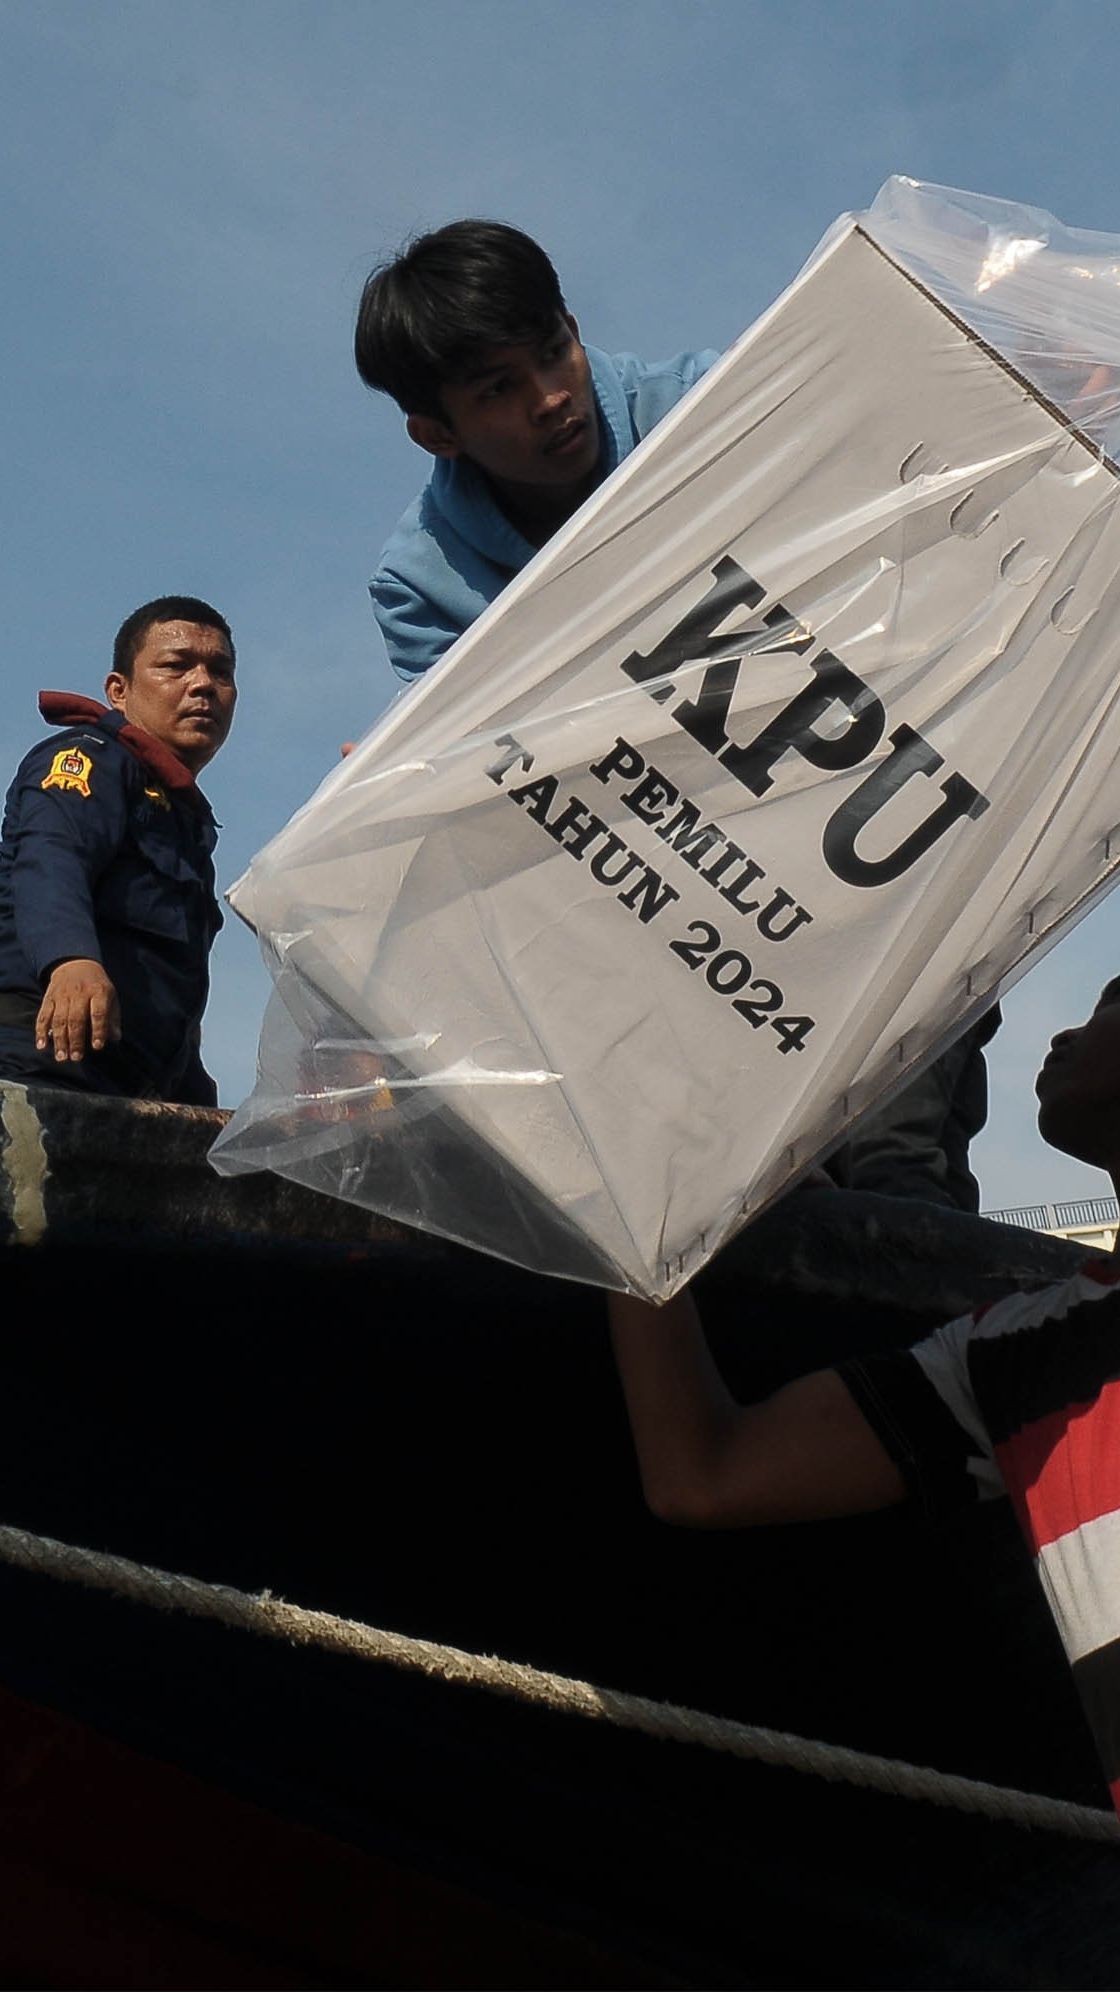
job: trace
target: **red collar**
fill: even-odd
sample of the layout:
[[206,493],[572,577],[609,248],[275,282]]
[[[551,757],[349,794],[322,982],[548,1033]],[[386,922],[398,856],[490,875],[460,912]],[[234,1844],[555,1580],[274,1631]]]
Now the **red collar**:
[[83,695],[46,690],[39,693],[39,713],[51,725],[69,726],[92,722],[114,735],[134,758],[155,772],[164,786],[198,808],[209,808],[192,773],[171,749],[109,707]]

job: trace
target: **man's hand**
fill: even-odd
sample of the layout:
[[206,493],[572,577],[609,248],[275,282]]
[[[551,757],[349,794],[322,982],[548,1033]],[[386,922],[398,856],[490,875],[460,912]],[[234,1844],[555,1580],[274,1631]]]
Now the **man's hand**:
[[87,1050],[100,1051],[111,1041],[119,1041],[121,1034],[120,1003],[114,986],[99,961],[78,958],[64,961],[53,970],[37,1016],[35,1031],[37,1051],[45,1051],[53,1039],[55,1061],[81,1061]]

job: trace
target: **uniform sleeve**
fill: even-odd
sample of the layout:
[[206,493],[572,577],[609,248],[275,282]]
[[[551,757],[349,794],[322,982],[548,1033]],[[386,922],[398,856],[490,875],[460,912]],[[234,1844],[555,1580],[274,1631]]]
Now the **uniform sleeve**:
[[943,1519],[974,1504],[977,1498],[999,1496],[1005,1491],[994,1463],[990,1442],[971,1391],[967,1357],[974,1321],[971,1315],[947,1324],[913,1349],[875,1354],[838,1365],[840,1376],[903,1477],[909,1491],[932,1519]]
[[98,876],[123,843],[127,825],[127,796],[123,771],[113,760],[78,745],[86,772],[65,785],[53,776],[65,751],[49,741],[26,758],[16,779],[18,817],[11,871],[13,913],[18,942],[41,984],[55,963],[72,958],[102,959],[94,912],[94,892]]
[[440,610],[426,597],[390,570],[382,568],[370,582],[370,594],[376,619],[384,640],[392,669],[404,680],[411,682],[438,662],[462,632],[446,612]]

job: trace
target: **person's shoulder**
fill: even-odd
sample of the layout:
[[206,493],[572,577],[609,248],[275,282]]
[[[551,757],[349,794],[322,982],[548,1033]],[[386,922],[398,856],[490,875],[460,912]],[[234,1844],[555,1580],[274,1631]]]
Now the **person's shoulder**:
[[428,594],[384,564],[369,583],[369,590],[376,621],[386,648],[390,664],[397,675],[408,683],[422,675],[438,662],[462,631],[446,611]]
[[370,580],[369,591],[374,613],[391,668],[405,683],[411,683],[437,664],[469,624],[452,615],[446,603],[385,567]]
[[4,812],[6,840],[16,834],[33,841],[43,834],[74,841],[78,848],[102,850],[120,838],[134,809],[144,772],[115,738],[95,726],[80,722],[59,728],[36,743],[23,758],[8,789]]
[[91,789],[94,772],[117,783],[127,780],[130,757],[115,737],[86,722],[80,722],[71,726],[57,728],[34,743],[23,756],[13,782],[13,788],[30,787],[73,789],[80,794],[87,788]]
[[380,588],[398,589],[404,587],[423,597],[446,583],[447,576],[460,572],[467,545],[435,491],[431,478],[402,514],[381,550],[370,587],[376,602]]
[[971,1341],[991,1341],[1051,1322],[1061,1321],[1082,1305],[1106,1299],[1120,1284],[1120,1261],[1092,1253],[1063,1280],[1013,1293],[978,1308],[960,1324],[950,1324]]
[[685,350],[667,359],[649,362],[628,351],[609,354],[594,353],[594,359],[608,363],[626,392],[636,392],[643,388],[655,388],[661,384],[685,391],[703,376],[720,356],[717,349]]
[[1048,1363],[1053,1353],[1068,1344],[1070,1325],[1089,1307],[1102,1332],[1113,1334],[1112,1318],[1097,1317],[1094,1303],[1117,1296],[1120,1268],[1101,1258],[1090,1258],[1063,1280],[1007,1294],[945,1324],[913,1347],[911,1355],[929,1382],[960,1412],[966,1399],[982,1408],[983,1419],[990,1420],[995,1406],[1001,1417],[1026,1377]]
[[[489,511],[477,492],[478,478],[451,474],[430,478],[416,500],[407,508],[381,552],[369,589],[374,611],[393,669],[408,681],[431,668],[492,601],[516,571],[519,551],[512,543],[513,530],[491,504]],[[502,545],[503,534],[511,541],[509,546]]]
[[600,407],[609,429],[615,435],[621,456],[641,440],[676,406],[719,356],[714,350],[681,353],[668,360],[648,362],[629,352],[609,354],[587,347],[593,382]]
[[397,574],[409,567],[416,552],[418,543],[430,529],[430,523],[425,522],[424,505],[427,489],[427,484],[405,509],[382,547],[378,557],[377,576],[382,572]]

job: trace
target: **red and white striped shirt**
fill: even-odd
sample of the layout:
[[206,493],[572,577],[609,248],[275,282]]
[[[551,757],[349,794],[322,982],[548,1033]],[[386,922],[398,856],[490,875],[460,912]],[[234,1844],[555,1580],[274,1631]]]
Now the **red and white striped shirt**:
[[1039,1293],[1011,1296],[978,1313],[953,1321],[913,1348],[840,1365],[845,1382],[915,1495],[940,1516],[972,1500],[1006,1493],[1014,1504],[1077,1682],[1116,1806],[1120,1812],[1120,1265],[1093,1259],[1070,1280]]

